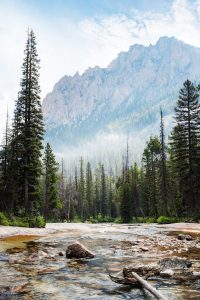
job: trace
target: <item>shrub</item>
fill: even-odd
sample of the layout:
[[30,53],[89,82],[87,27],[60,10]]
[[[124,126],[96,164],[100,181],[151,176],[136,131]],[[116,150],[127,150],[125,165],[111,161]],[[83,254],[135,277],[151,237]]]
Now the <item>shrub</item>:
[[0,225],[9,226],[9,221],[5,214],[2,212],[0,212]]
[[177,222],[177,219],[173,217],[160,216],[157,220],[157,223],[160,224],[168,224]]
[[97,219],[98,223],[102,223],[103,221],[103,217],[100,212],[97,216]]
[[10,225],[12,226],[25,227],[29,227],[29,224],[26,218],[19,217],[15,217],[11,222],[10,220]]
[[91,223],[94,224],[98,223],[98,220],[93,218],[94,217],[91,217],[87,220]]
[[155,223],[156,220],[152,217],[146,217],[144,220],[145,223],[150,223],[148,224]]
[[139,223],[145,223],[146,218],[144,217],[133,217],[130,223],[136,224]]
[[82,221],[76,214],[73,219],[73,222],[76,223],[82,223]]
[[103,215],[99,214],[96,219],[92,217],[91,217],[86,221],[89,221],[91,223],[102,223],[104,222],[109,223],[114,221],[114,220],[111,216],[107,216],[103,217],[101,216]]
[[114,223],[119,224],[123,223],[122,222],[122,221],[121,217],[117,217],[114,221]]
[[29,217],[28,220],[29,227],[34,228],[44,228],[46,223],[45,222],[45,221],[44,217],[40,216],[32,216],[34,217]]
[[193,220],[195,222],[200,222],[200,212],[197,212],[194,217]]
[[103,222],[113,222],[114,220],[112,217],[107,215],[107,217],[106,215],[103,219]]

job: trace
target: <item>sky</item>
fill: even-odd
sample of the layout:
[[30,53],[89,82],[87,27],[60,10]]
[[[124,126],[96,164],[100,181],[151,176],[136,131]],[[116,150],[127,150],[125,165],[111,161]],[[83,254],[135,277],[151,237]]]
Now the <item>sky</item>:
[[122,51],[127,51],[131,45],[137,43],[145,45],[155,44],[160,36],[173,36],[189,44],[200,47],[200,0],[76,0],[0,0],[0,139],[4,128],[7,108],[11,119],[15,101],[19,88],[23,55],[28,28],[33,28],[36,35],[38,45],[37,49],[41,61],[40,80],[42,98],[53,89],[54,84],[65,75],[72,75],[77,72],[82,73],[88,68],[96,66],[105,67]]

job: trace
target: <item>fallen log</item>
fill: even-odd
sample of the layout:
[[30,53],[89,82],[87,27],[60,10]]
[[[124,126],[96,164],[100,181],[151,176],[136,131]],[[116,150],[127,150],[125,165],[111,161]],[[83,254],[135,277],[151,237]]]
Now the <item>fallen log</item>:
[[[121,271],[114,276],[110,274],[109,275],[112,281],[119,284],[130,285],[137,288],[142,287],[146,289],[158,299],[161,300],[166,300],[168,299],[163,296],[153,287],[145,280],[140,276],[136,273],[133,271],[128,270],[130,269],[124,268],[123,271]],[[150,269],[152,268],[147,268]]]
[[167,300],[167,298],[165,297],[152,286],[145,280],[138,275],[137,273],[133,272],[132,273],[133,278],[134,278],[140,283],[143,288],[147,289],[150,293],[156,297],[156,299],[163,300]]

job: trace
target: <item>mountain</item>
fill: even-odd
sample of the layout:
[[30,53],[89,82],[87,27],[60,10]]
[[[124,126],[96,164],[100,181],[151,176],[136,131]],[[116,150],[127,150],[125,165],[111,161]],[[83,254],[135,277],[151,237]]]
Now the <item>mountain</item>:
[[46,125],[46,138],[54,147],[58,151],[64,152],[68,147],[82,147],[87,142],[91,146],[93,140],[98,139],[107,134],[123,134],[146,139],[156,130],[158,130],[160,106],[162,108],[166,117],[166,125],[169,131],[173,124],[168,117],[172,115],[177,98],[179,90],[186,79],[189,79],[197,83],[200,81],[200,48],[196,48],[172,37],[161,37],[155,45],[144,46],[136,44],[130,47],[129,52],[121,52],[115,60],[110,63],[107,68],[94,67],[87,70],[80,76],[78,72],[73,76],[64,76],[54,87],[52,92],[47,95],[43,101],[43,109]]

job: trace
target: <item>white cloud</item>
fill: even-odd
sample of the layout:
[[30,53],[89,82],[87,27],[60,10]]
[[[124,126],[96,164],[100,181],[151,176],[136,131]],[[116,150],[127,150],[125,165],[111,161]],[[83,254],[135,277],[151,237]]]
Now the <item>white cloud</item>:
[[35,30],[37,36],[39,57],[41,58],[41,80],[42,96],[51,91],[54,84],[65,74],[72,74],[77,71],[82,72],[88,67],[98,65],[102,67],[107,66],[109,62],[115,58],[119,52],[128,50],[129,46],[135,43],[140,43],[146,45],[156,42],[161,35],[174,36],[190,44],[200,47],[200,36],[199,32],[200,24],[200,0],[195,1],[183,0],[175,0],[170,10],[164,13],[160,13],[153,11],[141,11],[132,9],[128,15],[122,14],[104,16],[100,16],[88,19],[84,19],[78,23],[63,17],[60,19],[49,20],[48,16],[41,15],[40,11],[28,11],[17,4],[21,3],[17,1],[0,1],[0,101],[1,105],[0,114],[0,135],[5,123],[6,107],[9,102],[9,109],[12,110],[19,86],[19,82],[21,74],[21,66],[26,36],[26,31],[29,25]]
[[80,27],[84,36],[94,44],[90,51],[100,49],[103,53],[107,51],[107,57],[114,56],[120,51],[127,50],[130,45],[134,43],[141,43],[147,45],[150,43],[154,43],[162,36],[174,36],[192,45],[200,47],[200,36],[199,32],[200,22],[197,11],[200,11],[200,1],[193,2],[193,4],[186,0],[178,0],[174,1],[170,11],[163,13],[158,13],[154,11],[148,11],[146,12],[133,9],[128,16],[119,14],[118,15],[107,16],[99,18],[90,18],[81,22]]

